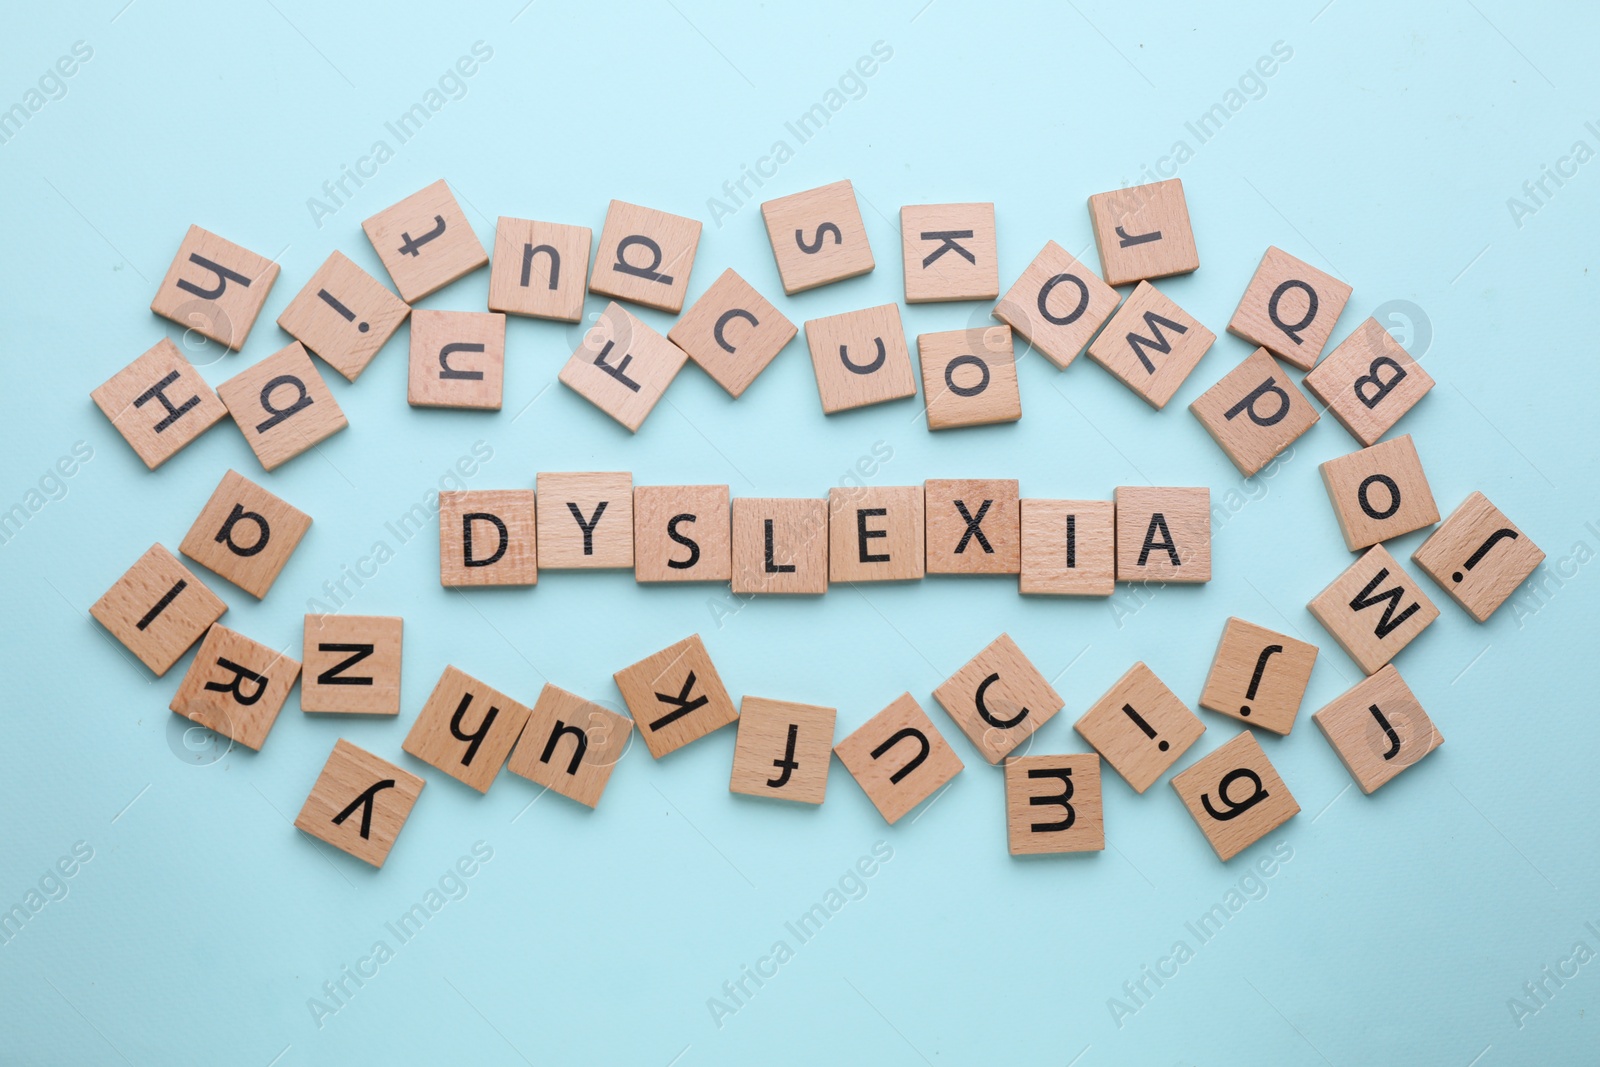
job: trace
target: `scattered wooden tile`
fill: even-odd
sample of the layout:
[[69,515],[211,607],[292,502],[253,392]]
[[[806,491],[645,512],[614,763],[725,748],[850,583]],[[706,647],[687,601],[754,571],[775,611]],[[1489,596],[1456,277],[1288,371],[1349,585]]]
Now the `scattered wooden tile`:
[[1367,446],[1375,443],[1434,386],[1434,380],[1374,318],[1368,318],[1335,348],[1322,363],[1305,376],[1305,385],[1358,441]]
[[585,332],[579,345],[559,374],[560,381],[581,395],[632,432],[637,432],[688,358],[686,353],[615,302],[609,304],[594,327]]
[[805,329],[823,409],[829,414],[916,395],[916,385],[901,323],[898,305],[889,304],[807,321]]
[[191,224],[150,306],[154,313],[236,351],[242,348],[278,275],[279,264]]
[[1253,476],[1320,420],[1320,414],[1266,350],[1259,348],[1189,405],[1192,413],[1245,477]]
[[1250,730],[1246,730],[1174,777],[1171,785],[1221,860],[1227,861],[1289,820],[1301,809]]
[[741,596],[764,594],[826,594],[829,578],[829,505],[827,500],[804,498],[777,499],[737,497],[732,500],[732,593]]
[[270,471],[349,425],[343,413],[303,346],[296,341],[222,383],[216,391],[264,468]]
[[1433,524],[1439,521],[1439,514],[1411,436],[1406,435],[1321,463],[1319,470],[1348,549],[1356,551]]
[[1120,294],[1056,243],[1050,240],[994,308],[993,313],[1060,369],[1067,369],[1117,308],[1121,300]]
[[550,569],[590,569],[631,568],[634,564],[633,489],[631,473],[592,473],[542,472],[536,475],[538,544],[538,565]]
[[669,331],[666,336],[730,394],[737,399],[795,336],[798,328],[731,268],[726,270]]
[[226,605],[165,548],[156,543],[90,608],[90,614],[156,675],[164,675],[174,662],[226,611]]
[[739,715],[699,636],[694,634],[614,674],[614,679],[653,758],[658,759],[734,721]]
[[870,272],[875,264],[851,182],[844,180],[763,203],[761,210],[785,292],[789,295]]
[[1074,729],[1141,795],[1164,774],[1203,733],[1206,725],[1142,662],[1137,662],[1076,722]]
[[1301,371],[1310,370],[1318,360],[1352,292],[1351,286],[1272,245],[1268,247],[1227,328],[1229,332],[1265,349]]
[[922,579],[925,570],[924,492],[921,486],[863,486],[859,487],[834,487],[829,493],[829,579],[831,583]]
[[925,481],[926,571],[930,574],[1018,574],[1020,570],[1020,529],[1019,484],[1016,479],[930,479]]
[[330,614],[307,614],[304,619],[303,642],[303,673],[300,703],[304,712],[397,716],[400,709],[403,624],[401,617]]
[[581,322],[593,232],[587,227],[500,216],[497,222],[487,305],[491,311],[568,322]]
[[1160,410],[1169,402],[1216,339],[1214,334],[1147,282],[1141,282],[1088,347],[1088,355],[1153,407]]
[[738,729],[729,792],[820,806],[825,797],[836,716],[836,709],[748,696],[741,700]]
[[1444,743],[1444,738],[1396,669],[1389,664],[1336,698],[1313,715],[1313,719],[1362,792],[1369,795]]
[[1064,706],[1062,698],[1008,635],[1003,633],[935,690],[933,695],[988,762],[996,764],[1053,717]]
[[260,750],[301,672],[301,662],[219,624],[209,628],[189,669],[169,705],[170,710],[253,750]]
[[402,744],[402,750],[448,774],[482,794],[488,791],[522,732],[531,709],[452,666],[447,666]]
[[634,569],[637,582],[729,581],[732,575],[730,493],[728,485],[680,486],[639,486],[634,489]]
[[178,348],[169,340],[164,338],[92,392],[90,397],[150,470],[154,470],[222,418],[228,410]]
[[1117,562],[1115,578],[1119,581],[1155,581],[1179,583],[1208,583],[1211,576],[1211,522],[1209,489],[1205,487],[1160,487],[1122,486],[1115,489]]
[[1199,702],[1201,707],[1285,736],[1291,732],[1318,654],[1316,646],[1232,616],[1227,620]]
[[410,306],[339,251],[333,252],[276,320],[278,325],[348,380],[354,382],[410,313]]
[[1439,611],[1382,544],[1373,546],[1306,606],[1366,674],[1374,674],[1438,617]]
[[1087,203],[1105,280],[1113,287],[1197,270],[1199,262],[1181,179],[1169,180],[1092,195]]
[[486,264],[489,258],[445,181],[439,180],[364,221],[362,227],[403,299],[410,305]]
[[835,753],[888,824],[892,825],[943,786],[963,769],[963,763],[912,696],[906,692],[833,747]]
[[1103,851],[1105,846],[1099,755],[1089,753],[1036,755],[1008,758],[1004,767],[1008,843],[1010,855],[1031,855]]
[[1022,499],[1020,503],[1020,566],[1019,591],[1023,594],[1108,596],[1114,593],[1116,573],[1116,507],[1111,501]]
[[258,598],[264,598],[313,521],[310,516],[234,471],[228,470],[181,543],[180,552]]
[[505,358],[505,315],[496,313],[418,309],[412,314],[407,399],[410,406],[499,411],[502,405]]
[[593,809],[597,806],[616,765],[629,746],[633,724],[632,719],[548,683],[542,689],[516,747],[507,764],[508,770]]
[[536,528],[536,493],[532,490],[470,490],[439,493],[440,584],[445,588],[537,585],[539,550]]
[[1478,622],[1485,622],[1537,568],[1546,555],[1482,493],[1474,491],[1412,555],[1412,560]]
[[590,291],[605,296],[628,301],[675,314],[682,310],[702,228],[700,221],[612,199],[609,205],[589,285]]
[[299,829],[375,867],[381,868],[425,784],[423,779],[340,738],[335,746],[294,824]]
[[935,430],[1019,421],[1022,413],[1016,366],[1010,328],[1002,326],[917,335],[917,343],[928,429]]
[[903,206],[900,211],[906,303],[995,299],[999,293],[997,249],[994,203],[973,203]]

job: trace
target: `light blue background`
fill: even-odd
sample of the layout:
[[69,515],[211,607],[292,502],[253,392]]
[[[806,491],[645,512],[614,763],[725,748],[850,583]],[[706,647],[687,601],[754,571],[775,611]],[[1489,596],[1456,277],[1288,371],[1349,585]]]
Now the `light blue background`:
[[[1590,962],[1519,1028],[1507,1002],[1599,926],[1594,632],[1600,568],[1578,564],[1600,547],[1592,314],[1600,163],[1590,162],[1517,226],[1506,201],[1595,131],[1594,8],[1481,0],[1407,6],[1363,0],[1239,4],[1211,12],[1121,4],[814,3],[795,8],[658,0],[624,8],[408,3],[366,16],[307,0],[30,5],[7,16],[0,106],[10,106],[79,39],[94,55],[0,152],[6,255],[0,263],[5,508],[80,440],[94,456],[4,547],[0,907],[10,908],[79,840],[94,856],[0,953],[0,1063],[1206,1063],[1566,1063],[1594,1057],[1600,963]],[[1034,353],[1019,366],[1025,418],[1016,425],[930,435],[914,401],[823,418],[800,339],[736,403],[691,365],[636,437],[554,381],[577,328],[512,320],[504,412],[490,415],[408,409],[403,332],[353,387],[328,374],[350,428],[267,477],[228,422],[150,474],[89,402],[89,391],[173,328],[146,309],[186,227],[195,222],[281,262],[284,271],[243,353],[188,349],[213,385],[287,342],[273,320],[334,247],[383,277],[359,222],[442,175],[487,245],[498,213],[600,227],[611,196],[707,220],[689,299],[731,265],[771,297],[782,294],[755,203],[712,226],[707,201],[782,138],[797,150],[760,199],[852,178],[879,264],[871,275],[777,302],[796,321],[901,298],[896,211],[903,204],[993,199],[1007,287],[1048,238],[1094,261],[1085,203],[1188,141],[1184,178],[1203,267],[1161,287],[1219,334],[1269,242],[1353,284],[1335,342],[1380,306],[1440,383],[1408,418],[1442,511],[1480,488],[1548,552],[1546,595],[1477,625],[1429,583],[1443,615],[1397,662],[1449,742],[1374,798],[1361,795],[1307,717],[1359,676],[1303,605],[1349,562],[1315,468],[1355,443],[1326,417],[1268,477],[1244,483],[1185,407],[1249,351],[1226,334],[1160,414],[1084,358],[1063,374]],[[1023,600],[1011,580],[934,580],[753,604],[718,620],[716,587],[637,589],[629,573],[547,573],[534,591],[442,592],[432,531],[399,549],[349,609],[406,616],[403,712],[396,722],[309,717],[291,700],[261,754],[192,746],[166,707],[191,658],[156,680],[86,618],[86,609],[152,541],[175,547],[224,470],[233,467],[313,514],[315,525],[264,603],[204,573],[230,609],[223,622],[269,644],[298,648],[303,611],[479,440],[494,450],[471,487],[530,487],[536,470],[631,469],[638,484],[725,482],[742,495],[821,495],[877,444],[893,450],[878,484],[945,476],[1018,477],[1027,496],[1109,497],[1117,484],[1197,484],[1243,504],[1216,529],[1213,582],[1106,600]],[[730,729],[657,764],[635,745],[594,814],[506,774],[485,798],[400,754],[401,738],[446,662],[531,702],[544,680],[615,704],[611,672],[693,631],[701,632],[731,690],[839,707],[840,737],[908,688],[945,727],[930,690],[1005,629],[1066,696],[1034,751],[1083,750],[1070,724],[1137,658],[1193,704],[1228,614],[1302,634],[1324,648],[1294,734],[1263,741],[1304,811],[1231,865],[1219,863],[1164,780],[1142,797],[1108,774],[1104,854],[1020,861],[1006,855],[1000,775],[948,728],[968,770],[919,818],[887,828],[840,766],[821,809],[795,810],[729,797]],[[339,735],[424,773],[429,785],[382,872],[312,843],[289,825]],[[494,57],[320,229],[306,201],[357,159],[478,40]],[[809,944],[784,930],[880,840],[894,855]],[[806,145],[784,130],[880,40],[894,54]],[[494,855],[405,946],[385,930],[481,840]],[[1186,129],[1281,40],[1293,54],[1206,144]],[[1293,855],[1207,945],[1186,930],[1276,846]],[[306,1002],[382,938],[395,956],[319,1029]],[[796,955],[719,1029],[706,1003],[782,938]],[[1106,1002],[1183,939],[1196,955],[1119,1028]],[[908,335],[987,321],[975,303],[906,310]],[[485,270],[425,300],[423,307],[483,309]],[[1180,767],[1235,735],[1236,722],[1202,712],[1209,729]]]

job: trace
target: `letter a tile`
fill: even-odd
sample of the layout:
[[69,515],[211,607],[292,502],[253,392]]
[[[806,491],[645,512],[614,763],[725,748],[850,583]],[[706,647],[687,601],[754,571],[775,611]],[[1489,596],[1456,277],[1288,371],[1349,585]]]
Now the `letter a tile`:
[[311,517],[233,470],[229,469],[180,545],[180,552],[260,599],[265,596],[311,525]]
[[300,342],[294,342],[218,386],[217,392],[264,468],[270,471],[349,425],[346,418]]

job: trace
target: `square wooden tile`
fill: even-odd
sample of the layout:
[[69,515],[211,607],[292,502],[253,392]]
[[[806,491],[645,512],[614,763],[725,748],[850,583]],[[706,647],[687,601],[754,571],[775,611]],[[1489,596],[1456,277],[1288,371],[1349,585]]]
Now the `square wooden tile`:
[[172,711],[253,750],[260,750],[301,672],[300,662],[285,654],[219,625],[210,626],[188,671],[168,706]]
[[916,386],[897,305],[889,304],[807,321],[805,329],[823,409],[829,414],[916,395]]
[[499,216],[497,223],[487,306],[491,311],[568,322],[581,322],[592,244],[592,231],[587,227]]
[[825,800],[836,716],[836,709],[748,696],[741,700],[738,729],[729,788],[732,793],[817,805]]
[[928,428],[932,430],[1011,422],[1021,419],[1020,393],[1010,328],[1001,326],[918,335],[917,342]]
[[1105,844],[1099,755],[1089,753],[1036,755],[1008,758],[1004,767],[1008,845],[1011,856],[1104,851]]
[[1546,555],[1482,493],[1474,491],[1412,555],[1412,560],[1478,622],[1485,622],[1537,568]]
[[226,605],[162,546],[157,543],[144,553],[90,609],[90,614],[157,676],[163,675],[205,632],[226,610]]
[[1024,499],[1020,501],[1020,564],[1019,593],[1109,597],[1115,590],[1116,548],[1116,509],[1112,501]]
[[589,286],[591,292],[676,314],[682,310],[703,225],[697,220],[612,199],[604,223]]
[[402,744],[402,750],[448,774],[481,793],[487,793],[522,732],[531,709],[452,666],[447,666]]
[[1020,570],[1020,529],[1019,482],[1014,479],[930,479],[925,482],[926,571],[930,574],[1018,574]]
[[1301,371],[1309,370],[1316,364],[1352,291],[1350,286],[1274,246],[1269,246],[1227,327],[1229,332],[1265,349]]
[[1312,718],[1364,794],[1371,794],[1444,743],[1444,738],[1392,664],[1360,682],[1315,713]]
[[1362,445],[1373,445],[1434,386],[1434,380],[1374,318],[1368,318],[1335,348],[1322,363],[1305,376],[1305,385]]
[[829,578],[829,502],[820,498],[755,498],[739,497],[732,500],[732,593],[741,596],[763,594],[826,594]]
[[1227,620],[1199,702],[1201,707],[1281,735],[1288,735],[1293,727],[1318,654],[1316,646],[1232,616]]
[[1196,271],[1199,262],[1181,179],[1169,180],[1097,194],[1089,198],[1088,207],[1105,281],[1114,286]]
[[497,411],[502,407],[505,355],[505,316],[497,313],[416,309],[411,321],[407,401],[412,406]]
[[296,341],[224,382],[216,390],[264,468],[270,471],[349,425],[347,419],[302,345]]
[[180,552],[259,599],[265,596],[312,523],[311,517],[233,470],[228,470],[181,543]]
[[1216,336],[1153,286],[1142,282],[1114,314],[1110,321],[1088,347],[1088,355],[1158,411],[1168,403],[1211,346]]
[[536,475],[539,566],[550,569],[592,569],[631,568],[634,564],[633,487],[631,473],[591,472],[587,473],[541,472]]
[[844,180],[766,202],[760,207],[785,292],[789,295],[870,272],[875,264],[852,184]]
[[935,793],[964,768],[961,760],[910,693],[905,693],[833,747],[834,752],[888,824],[893,824]]
[[1136,662],[1075,724],[1075,729],[1121,775],[1135,791],[1142,794],[1164,774],[1203,733],[1206,725],[1142,662]]
[[904,206],[900,211],[906,302],[911,303],[995,299],[999,293],[999,284],[994,206],[993,202]]
[[242,348],[280,272],[277,263],[191,224],[150,306],[152,312],[236,351]]
[[1122,296],[1055,242],[1049,241],[995,307],[993,313],[1060,369],[1067,369],[1117,308]]
[[336,249],[277,318],[278,325],[348,380],[354,382],[410,313],[411,308],[384,285]]
[[439,493],[439,569],[441,586],[445,588],[527,586],[538,584],[538,543],[536,521],[536,493],[532,490],[472,490]]
[[925,567],[924,491],[921,486],[832,487],[829,496],[829,579],[831,583],[922,579]]
[[1007,634],[1003,633],[936,689],[933,695],[984,758],[992,764],[1000,761],[1059,712],[1065,702]]
[[1406,435],[1321,463],[1319,470],[1348,549],[1356,551],[1433,524],[1439,521],[1439,514],[1412,438]]
[[734,721],[739,715],[699,636],[692,635],[614,674],[615,682],[653,758],[658,759]]
[[726,270],[674,325],[666,336],[731,395],[737,399],[795,336],[798,328],[731,268]]
[[635,575],[637,582],[730,581],[732,575],[730,493],[728,485],[696,486],[639,486],[634,489]]
[[358,616],[338,614],[307,614],[304,619],[303,642],[303,673],[300,702],[304,712],[395,716],[400,711],[402,656],[403,618],[390,616]]
[[1154,581],[1178,583],[1204,583],[1211,579],[1211,519],[1208,487],[1157,487],[1125,486],[1115,488],[1117,565],[1116,581]]
[[486,264],[489,258],[445,181],[439,180],[362,222],[362,227],[403,299],[410,305]]
[[377,868],[383,865],[425,784],[423,779],[340,738],[294,823],[299,829]]
[[1437,608],[1382,544],[1373,546],[1306,606],[1366,674],[1376,673],[1439,616]]
[[1299,806],[1252,733],[1247,730],[1173,777],[1172,784],[1179,797],[1221,860],[1225,862],[1283,824],[1300,811]]
[[1245,477],[1253,476],[1320,420],[1320,413],[1264,348],[1259,348],[1189,405],[1192,413]]
[[155,469],[221,419],[228,410],[178,348],[169,340],[164,338],[92,392],[91,399],[151,471]]
[[634,723],[631,719],[548,683],[542,689],[507,765],[510,771],[593,809],[597,806],[617,763],[628,748]]
[[559,380],[631,431],[636,433],[687,360],[687,354],[615,302],[609,304],[594,327],[584,333],[579,345],[559,374]]

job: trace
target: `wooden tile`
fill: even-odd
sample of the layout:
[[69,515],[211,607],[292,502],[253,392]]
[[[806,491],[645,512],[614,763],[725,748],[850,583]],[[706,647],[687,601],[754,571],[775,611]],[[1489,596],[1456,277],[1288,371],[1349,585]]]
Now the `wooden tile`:
[[1374,674],[1439,616],[1438,609],[1382,545],[1375,545],[1308,603],[1308,609],[1365,673]]
[[1020,570],[1020,529],[1019,484],[1015,479],[932,479],[925,481],[926,571],[930,574],[1018,574]]
[[934,691],[934,696],[984,758],[992,764],[1000,761],[1061,710],[1064,701],[1008,635],[1003,633]]
[[445,181],[439,180],[364,221],[362,226],[403,300],[412,304],[486,264],[489,258]]
[[1111,501],[1024,499],[1020,500],[1020,567],[1019,590],[1022,594],[1109,596],[1114,592],[1116,556],[1115,551],[1115,506]]
[[295,821],[295,827],[377,868],[383,865],[425,784],[423,779],[340,738]]
[[1405,435],[1320,464],[1319,470],[1348,549],[1356,551],[1433,524],[1439,521],[1439,514],[1411,436]]
[[1088,207],[1105,281],[1114,286],[1196,271],[1199,262],[1181,179],[1169,180],[1092,195]]
[[1283,824],[1300,811],[1299,806],[1251,732],[1247,730],[1174,777],[1171,785],[1221,860],[1225,862]]
[[345,416],[301,343],[294,342],[222,383],[216,391],[265,469],[270,471],[349,425]]
[[488,791],[522,732],[531,709],[452,666],[447,666],[402,744],[403,751],[449,774],[482,794]]
[[1316,646],[1232,616],[1227,620],[1199,702],[1201,707],[1281,735],[1291,732],[1318,654]]
[[502,406],[505,357],[505,315],[494,313],[416,309],[411,319],[407,401],[413,407],[498,411]]
[[639,582],[728,581],[732,578],[730,496],[728,485],[698,486],[641,486],[634,489],[635,578]]
[[1443,744],[1444,738],[1396,669],[1390,664],[1354,686],[1314,714],[1312,718],[1364,794],[1370,794]]
[[631,568],[634,564],[633,487],[630,473],[592,473],[542,472],[537,474],[538,565],[550,569],[590,569]]
[[1320,420],[1320,413],[1264,348],[1259,348],[1189,405],[1191,412],[1245,477],[1253,476]]
[[1115,489],[1117,554],[1116,581],[1156,581],[1174,583],[1204,583],[1211,578],[1211,519],[1208,487],[1162,487],[1122,486]]
[[336,249],[277,319],[278,325],[348,380],[354,382],[410,313],[411,308],[384,285]]
[[536,493],[532,490],[471,490],[439,493],[439,578],[442,587],[529,586],[538,584],[538,540],[536,532]]
[[1070,365],[1117,308],[1122,297],[1090,269],[1078,261],[1055,242],[1050,240],[996,306],[992,313],[1062,370]]
[[592,809],[596,807],[616,765],[629,746],[633,720],[548,683],[542,689],[507,765],[509,770]]
[[586,227],[500,216],[497,222],[487,306],[491,311],[568,322],[581,322],[592,244],[592,231]]
[[870,272],[875,264],[851,182],[844,180],[763,203],[761,210],[785,292],[789,295]]
[[805,328],[823,409],[829,414],[916,395],[916,386],[897,305],[890,304],[807,321]]
[[695,634],[614,674],[614,679],[653,758],[658,759],[734,721],[738,717],[734,705],[699,636]]
[[666,338],[682,350],[734,398],[738,397],[796,335],[798,328],[731,268],[726,270],[669,331]]
[[817,805],[824,802],[830,765],[836,714],[835,709],[749,696],[742,698],[729,789],[733,793]]
[[1089,345],[1088,355],[1158,411],[1168,403],[1216,339],[1214,334],[1148,283],[1141,283],[1120,307],[1103,330]]
[[1482,493],[1474,491],[1412,555],[1412,561],[1426,573],[1478,622],[1485,622],[1537,568],[1546,555]]
[[180,552],[259,599],[265,596],[312,523],[310,516],[236,472],[229,469],[181,543]]
[[207,632],[188,671],[168,706],[172,711],[253,750],[260,750],[301,672],[300,661],[220,625],[212,625]]
[[827,500],[806,498],[780,499],[739,497],[732,500],[732,593],[741,596],[763,594],[826,594],[829,578],[829,505]]
[[1305,376],[1305,385],[1362,445],[1373,445],[1434,386],[1434,380],[1376,320],[1369,317],[1332,351],[1322,363]]
[[403,622],[401,617],[309,614],[304,617],[303,648],[303,673],[300,702],[304,712],[395,716],[400,711]]
[[1008,843],[1010,855],[1031,855],[1103,851],[1105,846],[1099,755],[1089,753],[1033,755],[1006,759],[1004,768]]
[[1021,419],[1020,395],[1010,328],[1002,326],[917,335],[917,342],[928,428],[932,430],[1011,422]]
[[242,348],[279,273],[277,263],[191,224],[150,306],[152,312],[236,351]]
[[1265,349],[1303,372],[1314,367],[1352,291],[1350,286],[1273,246],[1268,247],[1227,328],[1229,332]]
[[961,760],[909,693],[905,693],[833,747],[834,752],[888,824],[893,824],[936,792],[964,768]]
[[994,203],[975,203],[903,206],[900,211],[906,303],[995,299],[999,293],[999,285]]
[[829,579],[831,583],[921,579],[925,572],[924,493],[922,486],[863,486],[859,487],[834,487],[829,495]]
[[560,380],[632,432],[637,432],[686,361],[688,354],[614,302],[609,304],[594,327],[584,333],[579,345],[559,374]]
[[591,292],[676,314],[682,310],[702,228],[700,221],[612,199],[609,205],[589,285]]
[[160,544],[153,545],[90,609],[90,614],[159,677],[176,662],[226,610],[226,605]]
[[154,470],[222,418],[228,410],[186,358],[170,340],[164,338],[92,392],[90,397],[150,470]]
[[1136,662],[1075,724],[1075,730],[1098,751],[1135,791],[1142,794],[1164,774],[1203,733],[1206,725],[1142,662]]

